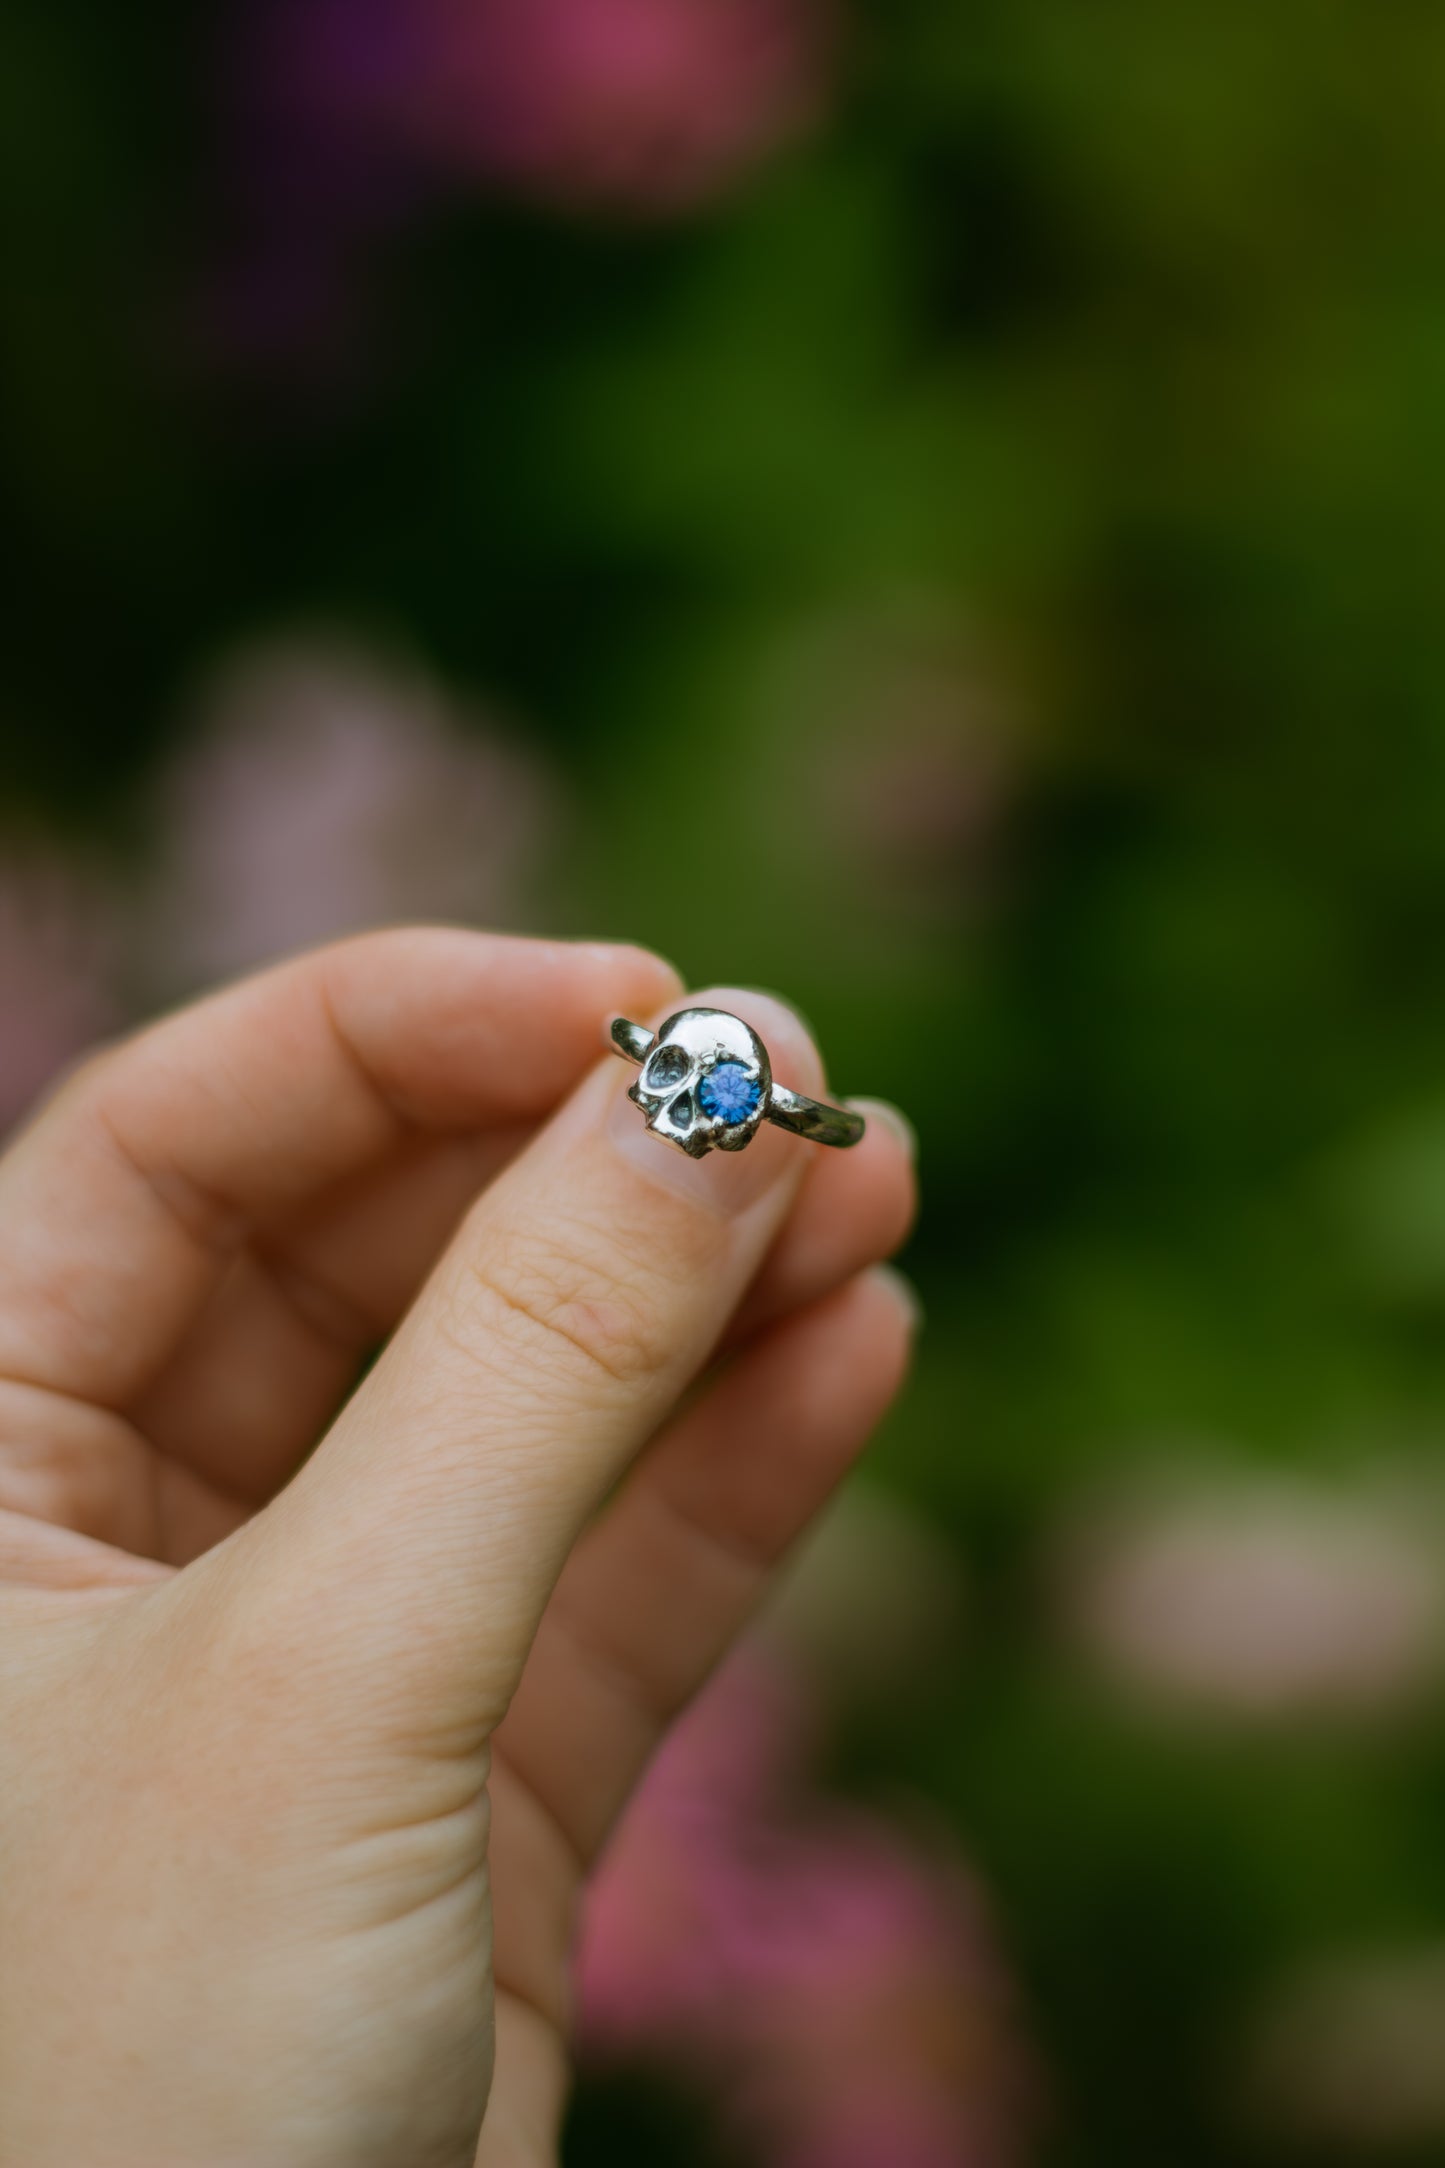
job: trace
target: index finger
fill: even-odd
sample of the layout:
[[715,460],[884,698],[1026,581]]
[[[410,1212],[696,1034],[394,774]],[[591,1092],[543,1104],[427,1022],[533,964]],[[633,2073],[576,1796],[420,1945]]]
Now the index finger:
[[394,930],[344,941],[269,970],[173,1015],[79,1070],[0,1164],[0,1375],[122,1407],[153,1379],[252,1226],[379,1162],[417,1128],[461,1130],[540,1117],[561,1099],[597,1057],[600,1019],[613,1007],[656,1008],[677,990],[672,968],[639,948],[540,941],[440,928]]

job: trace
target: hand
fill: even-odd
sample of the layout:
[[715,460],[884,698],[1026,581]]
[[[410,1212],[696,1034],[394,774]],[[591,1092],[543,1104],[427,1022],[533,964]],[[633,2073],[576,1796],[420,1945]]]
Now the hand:
[[[895,1390],[906,1360],[907,1303],[872,1263],[902,1239],[912,1207],[906,1148],[884,1121],[851,1153],[822,1152],[766,1127],[744,1154],[692,1162],[646,1134],[598,1037],[607,1013],[664,1014],[679,993],[669,969],[642,952],[408,930],[343,943],[245,983],[165,1021],[74,1075],[0,1164],[0,2168],[464,2168],[545,2168],[564,2102],[567,1950],[577,1887],[661,1732],[742,1625],[776,1560],[828,1494]],[[792,1013],[761,996],[717,994],[759,1026],[784,1082],[820,1091],[819,1063]],[[732,1358],[684,1400],[724,1339]]]

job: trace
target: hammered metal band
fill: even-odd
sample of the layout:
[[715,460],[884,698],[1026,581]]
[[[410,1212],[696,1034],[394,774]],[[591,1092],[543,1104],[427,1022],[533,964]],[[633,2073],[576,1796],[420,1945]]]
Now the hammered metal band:
[[727,1012],[695,1007],[669,1017],[655,1033],[620,1016],[610,1024],[612,1049],[643,1069],[627,1093],[642,1111],[649,1129],[697,1159],[713,1149],[735,1151],[746,1147],[764,1120],[813,1142],[839,1148],[853,1147],[865,1133],[865,1118],[854,1112],[816,1101],[774,1081],[766,1047],[748,1024]]

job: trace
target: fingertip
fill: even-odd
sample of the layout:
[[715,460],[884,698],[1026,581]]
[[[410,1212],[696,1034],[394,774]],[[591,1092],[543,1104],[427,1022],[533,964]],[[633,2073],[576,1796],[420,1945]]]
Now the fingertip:
[[629,1010],[643,1013],[677,996],[678,976],[668,962],[636,944],[581,942],[437,925],[394,927],[349,939],[319,954],[338,1013],[349,1019],[351,1035],[416,1119],[465,1123],[473,1109],[477,1078],[485,1076],[489,1097],[502,1100],[508,1112],[544,1111],[572,1088],[596,1057],[598,1031],[605,1013]]
[[881,1261],[893,1256],[909,1240],[918,1212],[917,1133],[906,1115],[889,1101],[857,1097],[847,1100],[849,1108],[863,1114],[868,1125],[859,1146],[847,1155],[846,1181],[835,1174],[834,1209],[845,1203],[856,1230],[866,1231],[869,1244],[868,1256]]
[[[903,1134],[894,1123],[873,1119],[859,1146],[850,1154],[846,1195],[857,1232],[867,1232],[870,1257],[882,1261],[896,1253],[909,1238],[916,1219],[919,1199],[916,1159],[909,1132]],[[849,1101],[850,1106],[873,1109],[873,1102]],[[846,1193],[840,1183],[835,1198],[835,1205]]]
[[672,963],[654,951],[638,943],[588,941],[570,944],[571,952],[595,960],[610,984],[618,983],[630,989],[629,997],[648,1014],[658,1004],[675,1002],[685,986],[682,976]]
[[728,1530],[761,1558],[778,1555],[799,1532],[861,1455],[903,1385],[908,1369],[914,1309],[892,1275],[876,1267],[858,1274],[807,1308],[779,1319],[719,1372],[714,1384],[655,1447],[654,1475],[692,1519]]
[[[750,1374],[774,1385],[781,1398],[794,1400],[793,1426],[798,1435],[814,1433],[826,1456],[849,1463],[863,1448],[905,1383],[920,1312],[917,1298],[901,1275],[888,1266],[875,1266],[858,1274],[807,1310],[779,1322],[757,1345],[760,1366]],[[775,1381],[791,1380],[787,1390]]]
[[796,1206],[729,1332],[733,1341],[745,1339],[780,1316],[823,1299],[831,1291],[848,1286],[870,1266],[895,1254],[907,1241],[916,1217],[918,1199],[915,1164],[896,1132],[889,1125],[871,1123],[859,1145],[847,1152],[818,1152]]
[[884,1129],[895,1139],[910,1162],[916,1162],[918,1154],[918,1136],[916,1128],[906,1113],[893,1102],[879,1098],[853,1096],[846,1102],[849,1109],[863,1115],[866,1121]]
[[896,1396],[908,1372],[912,1351],[922,1320],[922,1306],[911,1282],[892,1265],[878,1264],[860,1272],[830,1296],[822,1298],[813,1310],[835,1352],[839,1387],[870,1430]]
[[807,1350],[806,1360],[829,1382],[826,1398],[870,1426],[897,1391],[905,1373],[922,1314],[916,1291],[902,1274],[890,1265],[874,1265],[857,1273],[806,1308],[779,1319],[754,1345],[794,1356],[798,1350]]
[[901,1319],[904,1332],[909,1343],[916,1338],[924,1323],[924,1313],[921,1300],[914,1282],[893,1264],[884,1263],[873,1266],[862,1278],[868,1288],[871,1300],[888,1304]]

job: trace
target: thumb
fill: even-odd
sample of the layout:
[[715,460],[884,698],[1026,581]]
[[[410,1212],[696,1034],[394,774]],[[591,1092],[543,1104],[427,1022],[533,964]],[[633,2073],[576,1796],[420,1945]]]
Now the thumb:
[[[475,1206],[403,1327],[300,1476],[245,1533],[259,1548],[243,1583],[274,1621],[305,1605],[305,1634],[332,1692],[354,1674],[370,1707],[405,1711],[409,1732],[434,1726],[450,1740],[485,1734],[505,1710],[547,1598],[583,1522],[705,1362],[786,1216],[808,1164],[810,1147],[765,1123],[745,1151],[691,1160],[647,1131],[626,1096],[627,1075],[606,1059]],[[768,1046],[778,1080],[810,1093],[821,1089],[820,1063],[796,1015],[764,996],[725,990],[694,998],[745,1016]]]

